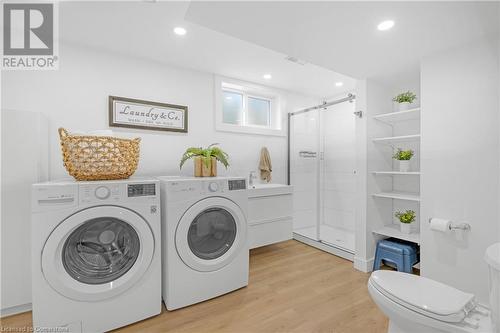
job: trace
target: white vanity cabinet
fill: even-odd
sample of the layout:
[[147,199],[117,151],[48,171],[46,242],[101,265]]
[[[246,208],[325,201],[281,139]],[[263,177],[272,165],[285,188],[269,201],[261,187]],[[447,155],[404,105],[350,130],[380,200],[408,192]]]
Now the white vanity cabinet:
[[257,184],[247,190],[249,199],[248,206],[248,231],[249,245],[250,249],[272,244],[292,239],[293,219],[293,187],[288,185],[276,184]]

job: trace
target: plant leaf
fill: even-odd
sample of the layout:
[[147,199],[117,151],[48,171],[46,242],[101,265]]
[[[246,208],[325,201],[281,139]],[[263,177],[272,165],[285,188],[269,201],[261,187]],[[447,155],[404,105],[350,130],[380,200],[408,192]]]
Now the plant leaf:
[[228,160],[228,155],[218,147],[216,147],[212,149],[212,157],[213,155],[216,159],[217,160],[223,164],[226,169],[229,165]]
[[202,155],[204,149],[195,147],[189,147],[191,148],[187,148],[182,157],[180,163],[180,169],[182,169],[182,167],[187,160],[194,157]]

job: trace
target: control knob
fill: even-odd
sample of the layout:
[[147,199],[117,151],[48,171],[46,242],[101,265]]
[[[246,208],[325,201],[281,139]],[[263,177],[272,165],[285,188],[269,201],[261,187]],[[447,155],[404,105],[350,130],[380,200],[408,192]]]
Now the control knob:
[[211,192],[215,192],[219,189],[219,185],[215,182],[211,182],[208,187],[209,191]]
[[108,198],[110,195],[110,189],[105,186],[100,186],[95,189],[95,196],[99,199],[103,200]]

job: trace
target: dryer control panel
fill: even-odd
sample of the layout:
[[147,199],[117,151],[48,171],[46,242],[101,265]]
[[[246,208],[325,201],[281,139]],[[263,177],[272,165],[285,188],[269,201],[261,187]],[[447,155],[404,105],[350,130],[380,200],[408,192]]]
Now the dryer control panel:
[[197,197],[224,195],[229,195],[229,192],[235,192],[238,190],[246,190],[246,179],[234,177],[230,178],[218,178],[214,177],[210,178],[189,179],[169,180],[165,183],[164,189],[167,202],[168,201],[176,201],[191,200]]

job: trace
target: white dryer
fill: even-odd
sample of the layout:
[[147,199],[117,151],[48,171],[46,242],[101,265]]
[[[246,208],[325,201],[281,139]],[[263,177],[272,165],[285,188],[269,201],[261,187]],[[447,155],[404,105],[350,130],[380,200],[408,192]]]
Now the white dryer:
[[35,184],[32,188],[32,278],[33,325],[38,329],[63,330],[67,332],[104,332],[159,314],[161,310],[161,257],[160,230],[161,226],[160,211],[159,181],[152,179],[132,179],[119,181],[79,182],[72,181]]
[[161,184],[162,208],[162,226],[163,272],[162,287],[163,299],[168,310],[173,310],[216,297],[248,285],[249,263],[249,251],[247,241],[247,203],[246,180],[242,178],[217,177],[200,178],[159,177]]

